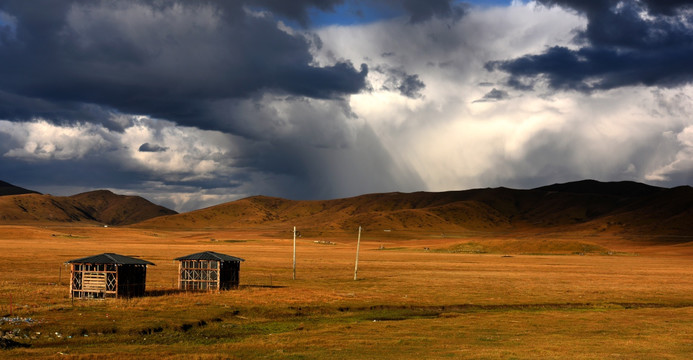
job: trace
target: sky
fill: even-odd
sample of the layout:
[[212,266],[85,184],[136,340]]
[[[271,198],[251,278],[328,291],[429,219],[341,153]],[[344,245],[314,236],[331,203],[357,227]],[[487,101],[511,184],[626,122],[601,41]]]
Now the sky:
[[379,0],[121,0],[0,0],[0,180],[53,195],[68,195],[99,189],[141,196],[182,213],[258,194],[299,200],[340,198],[379,192],[447,191],[501,186],[524,189],[577,180],[634,181],[665,187],[693,184],[693,0],[539,0],[535,1]]

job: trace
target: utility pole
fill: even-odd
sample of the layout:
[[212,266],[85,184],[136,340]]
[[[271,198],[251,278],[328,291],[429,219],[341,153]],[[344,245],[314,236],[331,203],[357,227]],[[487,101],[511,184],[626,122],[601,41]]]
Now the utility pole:
[[361,226],[359,226],[358,236],[357,245],[356,258],[355,263],[354,278],[355,282],[357,279],[358,263],[360,246],[361,230]]
[[293,230],[293,280],[297,279],[296,278],[296,228],[294,225]]

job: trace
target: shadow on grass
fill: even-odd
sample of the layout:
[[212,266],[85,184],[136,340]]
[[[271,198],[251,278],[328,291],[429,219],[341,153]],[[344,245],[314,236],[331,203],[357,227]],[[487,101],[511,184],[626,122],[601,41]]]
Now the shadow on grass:
[[11,339],[0,338],[0,349],[5,350],[10,350],[16,348],[27,348],[31,346],[32,345],[28,344],[21,343]]
[[163,296],[174,295],[183,293],[187,292],[185,290],[175,289],[156,289],[154,290],[146,290],[145,295],[145,297],[158,297]]
[[191,290],[169,289],[162,289],[146,290],[144,297],[157,297],[173,295],[187,293],[202,293],[206,292],[229,291],[240,290],[254,288],[284,288],[287,286],[273,285],[256,285],[250,284],[248,285],[240,285],[237,289],[219,290]]
[[239,289],[252,288],[284,288],[287,286],[273,285],[241,285],[240,284]]

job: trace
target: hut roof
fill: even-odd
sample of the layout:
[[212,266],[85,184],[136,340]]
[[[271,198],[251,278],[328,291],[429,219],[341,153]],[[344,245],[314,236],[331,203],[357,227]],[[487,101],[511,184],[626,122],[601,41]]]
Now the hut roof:
[[104,254],[95,255],[91,256],[67,261],[66,263],[80,263],[103,264],[133,265],[155,265],[155,264],[145,260],[135,258],[117,254],[113,253],[102,253]]
[[202,252],[176,258],[175,260],[210,260],[225,261],[238,262],[245,261],[244,259],[224,254],[214,252],[210,251]]

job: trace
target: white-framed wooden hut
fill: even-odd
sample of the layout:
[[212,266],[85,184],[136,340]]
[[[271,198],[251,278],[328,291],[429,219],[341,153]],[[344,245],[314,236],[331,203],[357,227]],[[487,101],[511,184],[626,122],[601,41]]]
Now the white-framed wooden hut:
[[179,276],[178,281],[180,290],[226,290],[238,287],[239,282],[240,263],[246,260],[236,257],[210,251],[206,251],[176,258],[175,260],[179,261]]
[[145,295],[146,271],[148,265],[156,265],[148,261],[113,253],[106,253],[67,261],[71,266],[71,272],[70,293],[73,298],[105,298],[136,297]]

